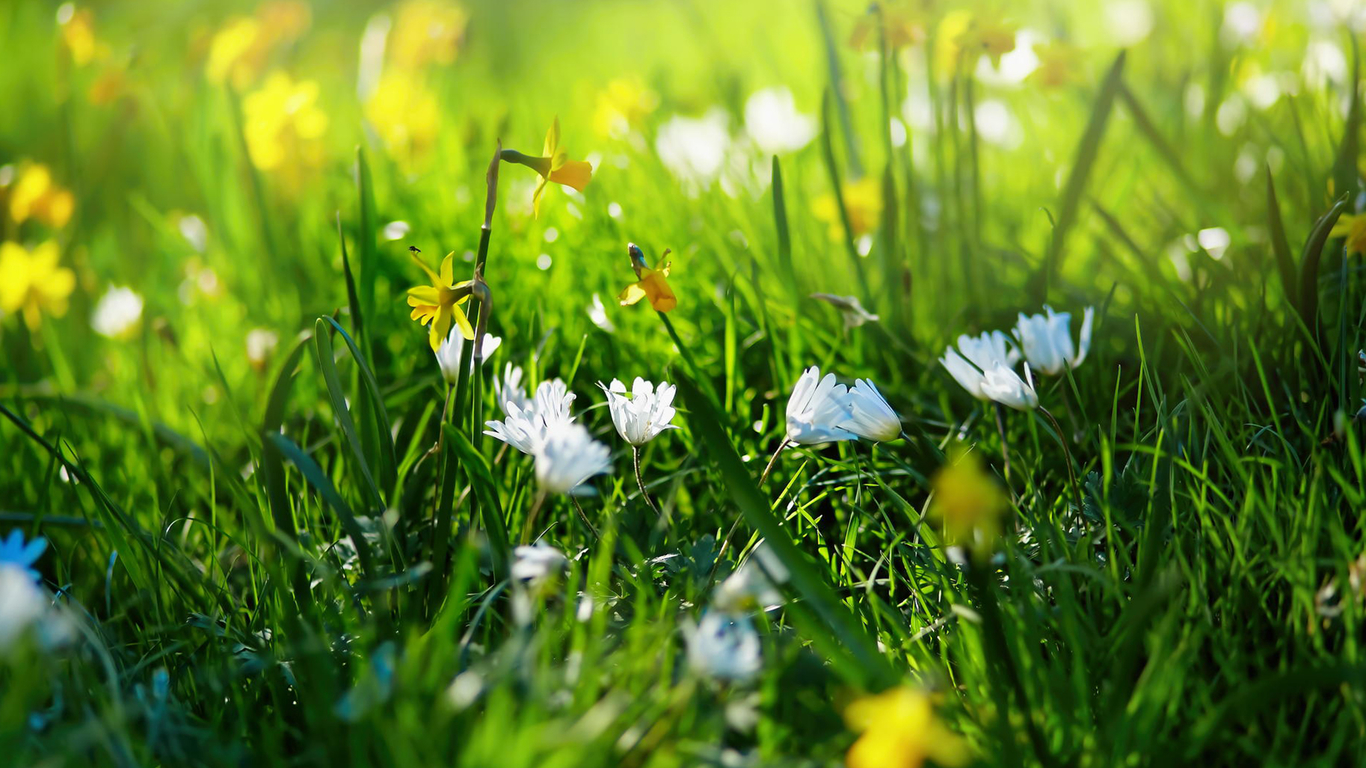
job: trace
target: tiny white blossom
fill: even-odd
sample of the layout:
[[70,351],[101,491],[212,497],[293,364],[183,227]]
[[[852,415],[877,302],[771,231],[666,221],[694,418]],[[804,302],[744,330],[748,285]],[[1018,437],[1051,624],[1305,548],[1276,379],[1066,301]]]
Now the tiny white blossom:
[[534,545],[517,547],[514,551],[515,560],[511,568],[512,578],[529,586],[537,587],[559,575],[568,564],[568,559],[561,551],[543,542],[539,542]]
[[1020,312],[1014,333],[1023,348],[1024,356],[1033,367],[1048,375],[1057,375],[1069,368],[1075,369],[1083,362],[1089,350],[1095,309],[1089,307],[1085,309],[1078,343],[1075,347],[1070,334],[1070,313],[1055,313],[1053,309],[1045,305],[1046,316],[1038,313],[1029,317]]
[[869,313],[862,305],[857,296],[843,296],[825,293],[813,293],[811,298],[825,302],[837,308],[841,313],[846,330],[856,328],[868,322],[874,322],[880,319],[878,315]]
[[746,132],[763,153],[770,155],[796,151],[806,146],[817,134],[816,120],[811,116],[800,112],[796,109],[794,97],[788,88],[780,86],[757,91],[748,98],[744,107],[745,128]]
[[609,387],[598,383],[607,396],[610,414],[617,431],[626,442],[634,446],[642,445],[666,430],[679,428],[671,423],[677,412],[671,405],[677,388],[663,381],[656,387],[650,382],[638,377],[634,381],[629,396],[622,381],[614,379]]
[[1019,351],[1008,344],[1008,337],[999,330],[976,337],[961,335],[957,340],[957,350],[952,346],[948,347],[940,362],[951,375],[974,397],[984,400],[992,399],[981,390],[985,371],[999,366],[1010,370],[1019,359]]
[[[442,341],[435,354],[444,381],[449,385],[455,385],[459,377],[461,356],[464,339],[457,327],[453,326],[446,339]],[[481,353],[484,361],[498,349],[502,342],[501,338],[488,334],[484,334]]]
[[271,330],[263,328],[255,328],[247,333],[245,341],[247,358],[252,367],[258,370],[264,369],[269,359],[274,353],[278,344],[278,334]]
[[524,373],[522,367],[507,363],[504,368],[503,375],[494,379],[493,384],[496,402],[506,415],[508,413],[507,403],[512,402],[524,409],[530,405],[530,401],[522,384]]
[[49,600],[42,590],[22,567],[0,561],[0,653],[5,650],[25,634],[30,627],[43,618],[49,606]]
[[751,620],[747,616],[730,614],[723,611],[709,610],[703,614],[697,626],[683,625],[688,647],[688,658],[690,666],[699,673],[717,680],[745,683],[755,677],[762,668],[761,647],[760,639]]
[[813,366],[805,371],[794,386],[786,409],[787,441],[799,444],[816,444],[835,441],[856,439],[857,435],[840,425],[852,416],[847,387],[836,383],[834,374],[828,374],[822,378],[818,367]]
[[590,306],[587,311],[590,319],[595,326],[609,333],[614,333],[617,329],[608,316],[605,306],[599,294],[596,292],[592,294]]
[[94,330],[101,335],[110,338],[125,338],[133,332],[141,318],[144,305],[142,297],[128,287],[110,287],[98,301],[92,316],[91,323]]
[[544,491],[577,495],[591,495],[594,491],[591,486],[583,485],[584,481],[596,475],[611,472],[611,452],[607,446],[593,439],[588,430],[581,425],[563,421],[550,426],[542,438],[534,444],[535,474],[539,485]]
[[511,398],[504,401],[503,406],[506,416],[504,420],[487,421],[485,434],[496,438],[527,454],[533,454],[551,428],[571,423],[573,419],[569,412],[570,405],[576,396],[568,391],[566,383],[558,379],[543,381],[538,387],[532,400],[526,406],[520,406]]
[[712,599],[712,605],[723,612],[742,613],[757,609],[766,609],[784,603],[784,597],[776,586],[789,580],[789,572],[765,542],[761,543],[744,563],[715,589]]
[[901,434],[902,427],[901,420],[876,387],[870,380],[857,379],[854,386],[849,391],[852,416],[840,425],[862,438],[878,442],[885,442],[897,439]]

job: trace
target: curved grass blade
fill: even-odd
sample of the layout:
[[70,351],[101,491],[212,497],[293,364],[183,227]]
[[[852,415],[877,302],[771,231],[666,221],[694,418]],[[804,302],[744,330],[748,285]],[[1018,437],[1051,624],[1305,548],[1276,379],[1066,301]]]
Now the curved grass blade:
[[392,488],[396,480],[396,450],[393,442],[391,422],[377,381],[359,346],[338,322],[330,316],[320,318],[327,321],[345,341],[360,372],[371,405],[378,429],[379,449],[379,462],[381,481],[386,488]]
[[319,318],[315,325],[314,341],[320,368],[324,377],[335,416],[350,446],[358,466],[375,503],[380,507],[384,507],[384,499],[377,486],[365,455],[364,449],[358,436],[335,366],[333,349],[324,319]]
[[443,426],[446,439],[459,460],[478,500],[482,523],[488,539],[494,567],[495,578],[500,580],[508,575],[508,555],[512,550],[495,482],[487,462],[465,435],[451,423]]
[[276,432],[268,436],[268,441],[303,474],[308,483],[314,487],[337,515],[342,527],[353,541],[361,567],[367,579],[374,581],[378,575],[375,570],[373,558],[362,528],[349,507],[341,497],[331,481],[315,461],[296,444],[283,434]]

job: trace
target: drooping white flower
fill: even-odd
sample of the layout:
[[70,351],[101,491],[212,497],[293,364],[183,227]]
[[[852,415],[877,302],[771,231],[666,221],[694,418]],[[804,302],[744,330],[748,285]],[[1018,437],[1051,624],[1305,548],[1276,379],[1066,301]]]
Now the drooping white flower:
[[789,580],[789,572],[765,542],[761,543],[744,563],[716,588],[712,597],[712,605],[723,612],[734,613],[745,613],[757,609],[764,610],[784,602],[783,596],[776,586]]
[[709,610],[703,614],[698,625],[694,627],[685,623],[683,627],[687,641],[689,664],[694,670],[713,679],[735,682],[745,682],[755,677],[762,668],[761,647],[760,639],[750,618],[717,610]]
[[144,303],[142,297],[130,288],[111,286],[99,300],[92,315],[91,324],[94,330],[101,335],[110,338],[125,338],[135,329],[142,316]]
[[796,151],[806,146],[818,134],[815,118],[797,111],[791,90],[781,86],[757,91],[748,98],[744,106],[745,130],[763,153],[770,155]]
[[897,439],[901,434],[902,425],[899,417],[873,383],[869,380],[857,379],[854,386],[849,391],[849,402],[852,415],[840,425],[864,439],[880,442],[885,442]]
[[559,378],[541,382],[530,402],[523,406],[510,397],[502,402],[506,417],[500,421],[495,420],[486,422],[485,434],[496,438],[527,454],[533,454],[550,429],[574,421],[568,409],[576,396],[567,390],[567,385]]
[[45,550],[48,542],[42,536],[25,543],[22,531],[16,528],[7,537],[0,539],[0,566],[12,566],[27,574],[35,583],[39,582],[41,577],[37,570],[32,567]]
[[1030,316],[1020,313],[1014,332],[1023,349],[1025,357],[1032,366],[1048,375],[1057,375],[1067,368],[1076,368],[1083,362],[1089,350],[1094,313],[1093,307],[1086,307],[1078,343],[1075,347],[1070,334],[1070,313],[1055,313],[1053,309],[1045,305],[1046,315],[1038,314]]
[[946,349],[946,354],[939,359],[944,368],[974,397],[984,400],[992,399],[981,390],[985,371],[997,367],[1012,368],[1019,359],[1020,352],[1008,343],[1008,338],[1001,330],[988,333],[984,333],[977,337],[962,335],[957,338],[957,350],[952,345]]
[[671,423],[677,412],[671,405],[677,388],[663,381],[656,387],[650,382],[637,376],[628,395],[622,381],[614,379],[608,387],[599,382],[607,397],[610,414],[617,431],[628,444],[639,446],[651,440],[665,430],[679,428]]
[[42,619],[49,606],[49,599],[24,568],[0,561],[0,652],[5,651],[33,625]]
[[1029,364],[1024,365],[1025,377],[1021,378],[1014,370],[998,364],[984,372],[981,390],[987,398],[1017,410],[1031,410],[1038,407],[1039,401],[1033,382]]
[[857,296],[843,296],[825,293],[813,293],[810,297],[830,304],[838,309],[841,313],[846,330],[856,328],[868,322],[874,322],[880,319],[878,315],[869,313],[862,305]]
[[836,383],[834,374],[828,374],[822,378],[818,367],[814,366],[805,371],[794,386],[786,409],[787,441],[799,444],[816,444],[835,441],[856,439],[858,435],[840,426],[852,416],[847,387]]
[[503,375],[494,379],[493,385],[496,402],[505,415],[508,413],[507,406],[508,401],[515,403],[520,408],[525,409],[530,406],[530,401],[522,384],[524,373],[522,367],[507,363],[504,368]]
[[[458,328],[453,326],[446,339],[442,341],[435,354],[439,366],[444,380],[448,385],[455,385],[458,381],[460,370],[460,363],[464,339]],[[485,361],[501,346],[501,338],[488,334],[484,334],[481,353]]]
[[564,421],[548,428],[543,438],[534,444],[535,474],[539,485],[543,491],[576,495],[591,495],[594,491],[591,486],[582,485],[588,478],[611,471],[611,452],[607,446],[593,439],[588,430],[581,425]]
[[561,551],[543,542],[538,542],[534,545],[517,547],[514,551],[515,560],[511,567],[511,575],[513,579],[529,586],[537,587],[559,575],[568,564],[568,559]]

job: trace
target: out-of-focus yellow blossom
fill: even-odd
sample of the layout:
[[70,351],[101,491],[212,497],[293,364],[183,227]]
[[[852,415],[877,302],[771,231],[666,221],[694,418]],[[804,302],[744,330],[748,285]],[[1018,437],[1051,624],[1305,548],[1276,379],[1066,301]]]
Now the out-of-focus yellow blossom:
[[420,70],[430,64],[451,64],[457,57],[470,15],[461,5],[445,0],[406,0],[398,5],[392,30],[389,37],[387,57],[391,66],[414,71]]
[[[881,191],[877,182],[869,176],[857,181],[846,183],[842,186],[842,194],[851,229],[850,236],[856,239],[873,231],[877,225],[882,209]],[[844,240],[844,229],[840,218],[838,202],[833,193],[828,193],[814,200],[812,207],[813,214],[820,220],[828,224],[831,239],[837,241]]]
[[881,16],[881,23],[885,25],[887,44],[893,51],[925,40],[930,11],[930,0],[892,0],[876,6],[870,6],[869,10],[859,18],[852,31],[849,43],[855,49],[862,50],[879,45],[879,9]]
[[1058,40],[1044,44],[1036,44],[1033,48],[1038,60],[1037,68],[1028,78],[1043,88],[1058,88],[1079,80],[1083,61],[1078,48]]
[[975,66],[980,55],[987,54],[994,67],[999,68],[1001,56],[1015,49],[1016,28],[993,19],[977,16],[967,11],[959,10],[946,14],[940,22],[936,36],[936,66],[941,74],[949,75],[961,68],[970,72]]
[[1001,56],[1015,49],[1016,28],[990,19],[979,17],[968,27],[957,43],[970,58],[976,53],[984,54],[991,60],[993,67],[999,68]]
[[1330,237],[1341,237],[1346,238],[1345,247],[1348,252],[1366,254],[1366,213],[1361,214],[1350,214],[1341,216],[1330,232]]
[[287,183],[298,184],[305,170],[321,165],[324,159],[323,137],[328,125],[327,115],[317,105],[319,86],[315,81],[296,81],[283,72],[275,72],[268,77],[262,88],[248,95],[244,101],[244,133],[252,162],[262,171],[282,173]]
[[843,712],[850,728],[860,732],[861,736],[852,746],[846,756],[847,768],[919,768],[928,759],[939,765],[951,768],[967,764],[971,758],[969,748],[962,738],[944,725],[934,711],[934,703],[930,695],[915,688],[904,686],[854,701]]
[[44,312],[59,317],[65,314],[69,297],[75,287],[75,274],[68,268],[58,266],[60,254],[56,241],[46,241],[30,251],[17,243],[7,242],[0,244],[0,311],[7,313],[20,311],[29,330],[37,330]]
[[425,325],[430,325],[429,344],[433,353],[437,352],[449,333],[453,321],[458,326],[464,339],[473,340],[475,333],[460,305],[468,301],[472,291],[473,281],[455,282],[453,271],[453,252],[445,257],[441,264],[439,275],[433,271],[414,253],[414,259],[431,280],[431,285],[410,288],[407,293],[407,304],[412,307],[411,318]]
[[666,262],[662,269],[656,270],[650,269],[645,263],[643,253],[635,244],[629,244],[628,248],[631,258],[632,267],[637,275],[638,281],[627,287],[618,297],[620,305],[625,306],[633,305],[646,298],[653,308],[660,312],[669,312],[677,306],[677,299],[667,281],[670,272],[671,262]]
[[217,84],[228,83],[239,89],[246,88],[258,78],[276,49],[298,38],[310,24],[310,10],[307,4],[293,0],[276,0],[261,4],[253,17],[236,17],[227,21],[211,40],[205,71],[210,82]]
[[127,78],[125,70],[121,66],[111,65],[104,69],[91,84],[87,93],[90,102],[95,105],[102,106],[113,103],[127,91]]
[[567,153],[562,150],[560,144],[560,126],[557,116],[546,136],[541,157],[532,157],[514,150],[503,150],[501,154],[502,160],[524,165],[533,169],[542,177],[533,194],[533,210],[539,215],[539,203],[547,183],[552,182],[571,187],[582,192],[591,179],[593,168],[588,162],[569,159]]
[[31,218],[42,222],[51,228],[58,229],[66,225],[70,219],[74,209],[74,198],[71,192],[55,183],[46,165],[34,163],[24,166],[9,196],[9,208],[12,219],[20,224]]
[[407,70],[391,68],[385,72],[374,92],[366,102],[364,114],[379,134],[391,154],[409,163],[426,154],[435,143],[440,121],[440,112],[436,97],[426,86],[419,74]]
[[989,555],[1001,533],[1002,521],[1009,509],[1009,500],[997,483],[985,470],[977,453],[967,452],[949,460],[933,480],[934,497],[930,514],[942,522],[951,541],[966,547],[976,555],[982,557]]
[[613,79],[598,96],[595,117],[595,127],[600,135],[618,139],[623,138],[642,123],[647,116],[657,108],[659,101],[657,94],[645,86],[637,77]]
[[77,8],[70,2],[59,7],[57,15],[62,40],[76,65],[82,66],[107,53],[107,48],[98,39],[95,33],[93,13],[89,8]]

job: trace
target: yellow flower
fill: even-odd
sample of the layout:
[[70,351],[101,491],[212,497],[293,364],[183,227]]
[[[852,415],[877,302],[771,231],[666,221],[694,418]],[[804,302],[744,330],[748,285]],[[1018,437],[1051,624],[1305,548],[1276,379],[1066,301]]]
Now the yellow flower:
[[1015,49],[1016,28],[988,18],[978,17],[961,10],[947,13],[940,23],[937,35],[936,66],[941,74],[950,75],[960,67],[969,72],[973,69],[980,55],[985,53],[990,59],[993,66],[999,68],[1001,56]]
[[533,194],[533,207],[538,216],[540,200],[548,181],[571,187],[581,192],[591,180],[593,167],[585,161],[570,160],[560,146],[560,128],[557,116],[546,136],[541,157],[530,157],[514,150],[503,150],[501,156],[502,160],[524,165],[533,169],[542,177]]
[[[893,0],[880,5],[881,19],[886,31],[887,44],[893,50],[924,41],[925,28],[929,10],[927,0]],[[871,6],[856,22],[849,41],[851,47],[860,50],[879,44],[879,13]]]
[[[634,244],[628,244],[628,251],[631,257],[632,266],[639,280],[628,287],[617,297],[621,306],[628,306],[636,304],[642,299],[648,299],[652,307],[658,312],[669,312],[677,306],[677,299],[667,281],[670,271],[671,262],[666,262],[661,270],[647,268],[642,251]],[[667,256],[670,251],[666,250],[663,255]]]
[[107,54],[107,48],[99,42],[95,34],[92,10],[85,8],[78,9],[68,2],[59,8],[57,18],[59,23],[62,40],[70,53],[73,62],[79,66],[85,65],[97,57]]
[[907,685],[883,693],[862,698],[849,705],[844,714],[850,728],[862,734],[846,755],[847,768],[919,768],[929,759],[942,766],[953,767],[967,764],[971,757],[968,747],[962,738],[943,724],[936,715],[931,696]]
[[244,132],[249,154],[254,165],[265,172],[281,172],[291,186],[298,187],[304,169],[320,166],[324,159],[323,137],[328,125],[327,115],[317,106],[319,87],[315,81],[295,81],[284,72],[275,72],[268,77],[261,89],[250,94],[244,100]]
[[39,327],[43,311],[60,318],[66,312],[68,299],[75,286],[75,276],[71,269],[58,266],[59,250],[55,241],[47,241],[29,251],[17,243],[7,242],[0,244],[0,311],[7,313],[22,311],[25,323],[33,331]]
[[968,547],[977,555],[990,554],[1001,533],[1002,521],[1009,509],[1009,499],[994,480],[984,469],[977,452],[966,452],[953,459],[938,472],[933,482],[934,497],[931,514],[942,522],[951,540]]
[[658,105],[658,96],[651,90],[645,87],[637,77],[613,79],[598,96],[595,117],[595,127],[600,135],[620,139],[628,135],[633,128],[638,126]]
[[[878,223],[882,208],[881,191],[877,182],[871,178],[865,178],[854,182],[845,183],[842,188],[845,209],[848,215],[852,238],[858,238],[873,231]],[[827,193],[813,202],[812,208],[814,216],[828,224],[831,239],[837,241],[844,240],[844,229],[840,218],[838,204],[834,193]]]
[[374,92],[367,101],[365,107],[366,118],[376,129],[391,154],[408,163],[426,154],[434,144],[438,133],[440,112],[435,96],[424,84],[420,76],[407,70],[391,68],[385,72]]
[[1342,215],[1329,233],[1331,237],[1346,237],[1345,249],[1349,252],[1366,254],[1366,213]]
[[388,59],[392,66],[416,72],[429,64],[451,64],[458,54],[470,15],[462,6],[443,0],[407,0],[398,6],[388,44]]
[[262,3],[253,17],[237,17],[230,19],[212,39],[206,64],[206,77],[214,84],[229,83],[237,89],[244,89],[257,79],[276,49],[298,38],[310,24],[310,12],[307,4],[293,0],[278,0],[274,2]]
[[1067,85],[1078,78],[1081,60],[1078,49],[1066,43],[1055,41],[1047,44],[1036,44],[1033,49],[1038,59],[1038,65],[1035,71],[1030,75],[1030,79],[1044,88],[1055,88]]
[[468,301],[473,281],[455,282],[453,271],[453,251],[442,262],[439,275],[433,271],[414,254],[414,259],[430,278],[431,285],[410,288],[407,293],[407,303],[412,309],[411,318],[429,326],[429,345],[435,354],[449,333],[452,321],[458,326],[464,338],[472,340],[475,333],[460,305]]
[[74,199],[73,194],[55,183],[48,168],[44,165],[34,163],[25,166],[10,195],[9,206],[11,216],[16,223],[20,224],[33,217],[54,229],[63,228],[70,219],[74,209]]

